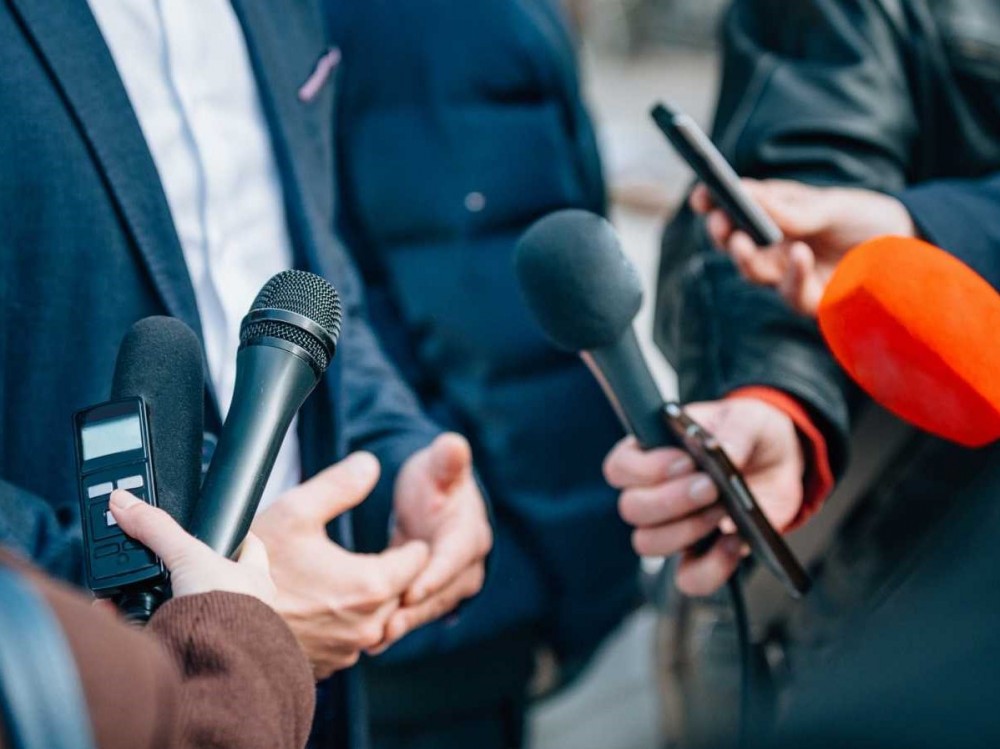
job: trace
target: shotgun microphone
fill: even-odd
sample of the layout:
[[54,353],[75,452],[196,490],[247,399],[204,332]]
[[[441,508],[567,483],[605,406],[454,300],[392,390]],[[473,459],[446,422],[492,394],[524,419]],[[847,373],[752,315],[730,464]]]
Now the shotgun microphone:
[[236,379],[233,397],[191,526],[192,533],[217,552],[230,557],[240,546],[252,522],[266,484],[291,421],[326,370],[335,353],[343,318],[338,292],[328,281],[314,274],[291,269],[273,276],[261,290],[241,324]]

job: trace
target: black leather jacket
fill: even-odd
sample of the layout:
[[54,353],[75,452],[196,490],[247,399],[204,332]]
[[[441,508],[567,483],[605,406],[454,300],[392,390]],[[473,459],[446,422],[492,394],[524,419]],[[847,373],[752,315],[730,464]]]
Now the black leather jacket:
[[[1000,1],[985,0],[735,0],[724,26],[724,69],[713,137],[741,175],[763,178],[789,178],[817,184],[851,185],[895,193],[936,178],[980,177],[1000,168]],[[677,368],[683,399],[711,399],[748,384],[771,385],[796,395],[812,409],[829,439],[835,470],[843,470],[854,392],[823,346],[813,325],[791,314],[773,293],[743,283],[726,259],[709,250],[702,226],[685,208],[664,234],[656,331],[659,343]]]
[[[989,0],[735,0],[724,27],[724,74],[713,137],[741,175],[763,178],[790,178],[817,184],[855,185],[906,196],[909,189],[950,178],[978,178],[1000,171],[1000,2]],[[809,407],[827,437],[835,472],[842,475],[847,459],[850,430],[862,398],[832,359],[813,324],[791,313],[774,292],[744,283],[726,258],[709,248],[701,221],[684,208],[667,227],[663,242],[656,330],[658,342],[677,369],[683,400],[715,399],[743,385],[768,385],[793,394]],[[811,640],[814,655],[822,641],[838,640],[854,614],[877,607],[918,566],[928,547],[941,543],[937,530],[954,514],[974,512],[984,499],[982,482],[976,483],[1000,457],[1000,445],[974,452],[918,434],[840,529],[817,574],[817,590],[799,611],[803,621],[790,639]],[[996,235],[980,254],[1000,255]]]

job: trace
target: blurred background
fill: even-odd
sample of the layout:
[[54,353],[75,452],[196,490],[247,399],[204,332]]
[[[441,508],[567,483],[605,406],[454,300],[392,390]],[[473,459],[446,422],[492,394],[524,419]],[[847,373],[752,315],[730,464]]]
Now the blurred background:
[[[647,286],[646,302],[637,325],[665,394],[675,393],[674,376],[651,342],[653,286],[662,228],[694,178],[650,121],[646,111],[655,100],[667,100],[708,128],[716,97],[718,69],[716,34],[725,0],[565,0],[582,38],[581,65],[590,108],[597,125],[615,218],[625,249],[641,270]],[[540,700],[532,715],[530,745],[535,749],[649,749],[669,745],[668,733],[661,723],[670,712],[670,689],[657,683],[657,662],[666,657],[651,658],[670,626],[649,606],[630,618],[606,644],[582,678],[568,689]],[[650,560],[646,567],[653,570],[658,562]]]

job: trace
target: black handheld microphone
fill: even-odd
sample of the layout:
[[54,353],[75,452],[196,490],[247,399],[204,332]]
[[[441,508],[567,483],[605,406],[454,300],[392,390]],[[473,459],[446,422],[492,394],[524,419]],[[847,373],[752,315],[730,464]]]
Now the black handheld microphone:
[[[682,446],[717,485],[723,503],[741,535],[760,558],[796,597],[809,589],[809,579],[781,537],[769,523],[743,479],[713,436],[693,421],[677,403],[665,403],[641,351],[632,324],[641,305],[643,293],[639,273],[623,253],[612,225],[604,219],[585,210],[562,210],[538,220],[520,240],[515,253],[515,269],[527,303],[546,334],[557,347],[579,353],[601,385],[624,425],[646,449],[665,446]],[[698,544],[699,551],[715,539]]]
[[248,531],[290,423],[327,368],[334,355],[341,328],[342,312],[338,293],[332,285],[317,275],[292,269],[276,275],[262,288],[241,325],[235,389],[231,405],[201,493],[190,531],[216,551],[230,557],[239,547]]

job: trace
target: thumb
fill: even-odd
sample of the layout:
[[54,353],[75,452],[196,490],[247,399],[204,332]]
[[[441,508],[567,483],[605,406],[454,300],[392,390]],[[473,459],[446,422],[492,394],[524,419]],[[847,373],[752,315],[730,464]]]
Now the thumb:
[[743,428],[740,421],[731,418],[732,402],[725,400],[713,402],[692,404],[684,407],[690,417],[715,436],[736,468],[741,470],[745,468],[751,457],[755,448],[756,434],[753,430]]
[[127,535],[143,544],[159,556],[167,568],[171,569],[184,559],[207,549],[203,544],[182,529],[178,523],[163,510],[155,508],[125,491],[117,490],[110,497],[110,509],[117,523]]
[[456,433],[447,433],[437,437],[430,447],[431,465],[431,471],[435,481],[440,489],[445,492],[449,491],[459,480],[463,479],[471,468],[472,460],[471,448],[467,440],[462,436]]
[[390,595],[399,597],[412,584],[424,569],[430,557],[430,549],[428,544],[422,541],[410,541],[400,546],[388,549],[380,554],[371,558],[378,567],[380,575],[388,584]]
[[789,264],[786,278],[781,290],[782,294],[793,308],[801,314],[811,317],[816,316],[819,303],[824,291],[824,285],[818,276],[815,254],[809,246],[801,242],[794,242],[789,251]]
[[379,480],[380,468],[378,460],[371,453],[357,452],[319,473],[283,495],[267,512],[275,511],[322,526],[361,503],[373,490]]
[[812,186],[797,182],[785,180],[767,180],[763,181],[743,180],[744,185],[750,194],[779,227],[788,239],[793,240],[807,238],[822,229],[825,222],[825,203],[817,200],[818,191]]
[[237,560],[241,565],[245,565],[269,574],[269,561],[266,548],[262,541],[253,533],[248,533],[244,540]]

